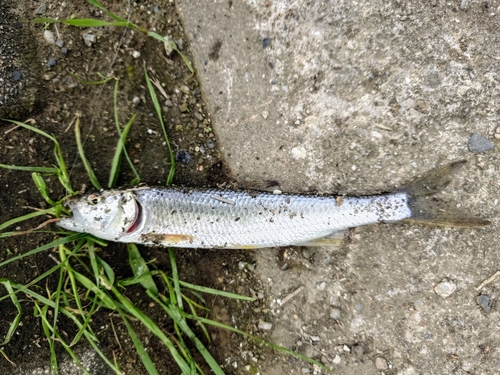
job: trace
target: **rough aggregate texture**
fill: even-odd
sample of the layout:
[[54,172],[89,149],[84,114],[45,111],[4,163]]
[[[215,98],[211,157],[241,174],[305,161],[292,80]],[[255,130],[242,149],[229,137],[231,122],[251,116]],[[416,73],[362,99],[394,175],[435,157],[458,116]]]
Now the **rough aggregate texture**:
[[[439,165],[462,159],[470,161],[440,198],[454,203],[459,208],[492,219],[493,225],[481,230],[379,225],[352,230],[349,240],[340,248],[257,250],[255,273],[265,285],[274,341],[323,361],[340,374],[451,374],[465,372],[488,374],[500,371],[499,334],[497,300],[500,279],[475,289],[497,271],[499,243],[498,218],[499,182],[498,125],[500,92],[498,71],[500,43],[498,1],[357,1],[314,2],[308,1],[214,1],[198,10],[195,1],[178,0],[202,85],[225,158],[239,181],[267,178],[277,180],[284,192],[312,191],[359,194],[388,191]],[[270,354],[254,364],[262,374],[300,374],[304,365]],[[494,146],[475,154],[467,146],[472,133],[478,133]],[[457,288],[445,299],[435,292],[435,287],[445,280]],[[278,302],[302,285],[306,288],[283,306]],[[485,298],[475,301],[482,292],[492,298],[490,313],[484,312]],[[319,367],[307,366],[312,373],[324,373]]]

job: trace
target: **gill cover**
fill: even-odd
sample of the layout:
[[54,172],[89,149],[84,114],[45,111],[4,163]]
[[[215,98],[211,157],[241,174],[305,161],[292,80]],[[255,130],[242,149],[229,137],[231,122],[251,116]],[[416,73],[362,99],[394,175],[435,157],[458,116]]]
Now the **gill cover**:
[[117,241],[133,226],[138,217],[140,209],[136,200],[133,192],[129,191],[122,192],[114,191],[108,191],[101,194],[92,194],[68,200],[67,204],[72,212],[72,217],[60,219],[59,226],[72,231],[87,233],[106,240]]

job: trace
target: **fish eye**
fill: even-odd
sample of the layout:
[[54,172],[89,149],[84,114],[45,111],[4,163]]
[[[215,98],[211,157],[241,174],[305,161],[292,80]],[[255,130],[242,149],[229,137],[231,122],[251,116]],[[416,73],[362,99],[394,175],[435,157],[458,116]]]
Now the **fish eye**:
[[89,204],[94,205],[98,204],[102,199],[102,198],[103,197],[98,194],[90,194],[87,199]]

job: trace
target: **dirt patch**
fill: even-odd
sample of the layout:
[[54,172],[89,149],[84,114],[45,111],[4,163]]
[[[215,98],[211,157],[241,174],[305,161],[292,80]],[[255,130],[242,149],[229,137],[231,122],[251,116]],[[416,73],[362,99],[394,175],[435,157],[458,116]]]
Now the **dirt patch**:
[[[114,80],[102,85],[83,85],[75,77],[88,81],[99,81],[98,73],[119,78],[118,104],[120,121],[123,126],[134,113],[137,117],[128,137],[127,149],[144,183],[151,185],[164,185],[169,170],[168,155],[157,118],[145,84],[143,68],[147,67],[150,76],[159,82],[166,96],[159,96],[169,136],[178,160],[174,183],[178,185],[205,187],[232,183],[217,148],[218,143],[211,127],[210,113],[203,99],[198,82],[175,52],[167,56],[162,44],[137,32],[120,28],[83,29],[60,24],[47,27],[57,44],[50,44],[44,36],[44,24],[31,24],[33,17],[68,18],[74,14],[82,18],[110,19],[88,3],[47,1],[44,9],[30,1],[20,1],[11,9],[9,22],[22,22],[24,29],[32,29],[33,38],[28,45],[26,39],[18,41],[30,51],[38,70],[23,74],[20,83],[30,86],[35,79],[43,90],[45,105],[30,114],[38,128],[56,137],[59,141],[70,170],[74,189],[90,188],[87,176],[77,154],[73,130],[75,115],[80,112],[86,153],[101,184],[106,184],[113,154],[118,140],[113,111]],[[244,272],[237,267],[239,261],[252,264],[250,253],[236,251],[178,250],[177,259],[181,278],[191,283],[248,294],[252,284]],[[10,342],[2,348],[15,367],[4,360],[0,361],[0,373],[43,373],[49,368],[50,354],[39,320],[32,315],[33,303],[24,297],[22,304],[24,311],[22,324]],[[23,129],[12,130],[13,124],[0,122],[0,151],[2,163],[14,165],[49,166],[54,165],[53,146],[47,139]],[[92,323],[100,341],[99,346],[111,359],[114,355],[126,374],[146,374],[127,336],[127,330],[110,311],[101,310],[95,316]],[[46,206],[31,179],[30,173],[1,169],[0,212],[4,221]],[[130,16],[132,21],[142,27],[170,37],[189,58],[187,42],[174,5],[168,1],[131,2]],[[32,280],[54,265],[50,250],[0,269],[1,276],[23,284]],[[0,262],[53,240],[52,235],[38,234],[1,239]],[[133,325],[161,373],[178,373],[177,365],[166,353],[165,347],[138,325]],[[118,279],[132,276],[123,245],[110,243],[100,254],[112,266]],[[158,306],[153,306],[141,290],[132,288],[125,294],[157,321],[165,332],[173,332],[172,323]],[[207,345],[219,360],[238,343],[234,335],[211,329],[212,343]],[[111,372],[98,356],[83,344],[75,349],[91,373],[105,374]],[[213,317],[231,323],[231,311],[240,303],[209,297],[206,304],[214,310]],[[169,272],[170,266],[168,255],[164,249],[144,248],[140,250],[146,259],[156,259],[152,266]],[[17,311],[9,301],[5,300],[0,303],[0,333],[5,334]],[[61,347],[57,347],[63,374],[80,373]],[[47,179],[52,198],[58,199],[65,194],[55,176]],[[134,177],[125,162],[118,183],[126,187]],[[127,10],[122,3],[102,2],[108,9],[125,17]],[[60,318],[60,331],[69,337],[76,332],[72,323]],[[54,291],[57,281],[54,276],[39,288]],[[17,226],[18,230],[29,229],[37,225],[37,220]]]

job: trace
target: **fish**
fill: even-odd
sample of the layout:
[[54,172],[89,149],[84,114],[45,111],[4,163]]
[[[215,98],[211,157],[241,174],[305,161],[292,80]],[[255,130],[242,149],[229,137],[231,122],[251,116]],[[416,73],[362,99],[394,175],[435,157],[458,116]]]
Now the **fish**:
[[405,222],[458,227],[480,227],[490,224],[488,220],[457,211],[435,199],[434,195],[444,189],[450,182],[457,169],[464,165],[466,161],[459,161],[435,169],[423,176],[389,193],[366,196],[321,196],[207,189],[142,187],[119,190],[106,190],[68,199],[65,203],[73,216],[61,218],[58,225],[67,230],[86,233],[110,241],[168,247],[236,249],[250,249],[285,246],[320,246],[340,242],[347,229],[369,224]]

